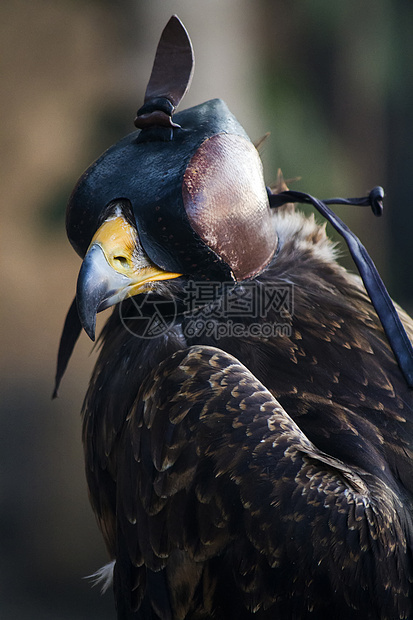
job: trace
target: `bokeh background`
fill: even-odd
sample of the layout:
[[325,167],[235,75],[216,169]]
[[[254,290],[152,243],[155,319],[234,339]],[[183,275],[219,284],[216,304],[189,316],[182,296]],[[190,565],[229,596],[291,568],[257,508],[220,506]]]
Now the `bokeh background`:
[[[413,2],[409,0],[348,0],[344,3],[321,0],[4,0],[0,4],[1,138],[0,161],[1,198],[0,227],[1,284],[0,447],[0,618],[16,620],[114,619],[111,593],[101,597],[83,578],[108,560],[89,505],[84,479],[79,410],[95,357],[86,335],[81,336],[56,402],[51,400],[57,348],[64,317],[73,297],[80,261],[65,239],[64,211],[69,192],[84,168],[111,144],[133,129],[134,112],[141,105],[160,33],[172,13],[180,15],[190,33],[196,54],[196,71],[183,108],[217,96],[223,98],[254,140],[271,131],[262,153],[268,183],[275,180],[278,166],[287,178],[302,177],[293,186],[321,197],[365,195],[373,185],[382,184],[387,192],[385,215],[378,221],[367,210],[337,209],[366,244],[393,296],[408,309],[413,310],[412,249],[413,202],[411,180],[413,168]],[[344,253],[344,264],[352,265]]]

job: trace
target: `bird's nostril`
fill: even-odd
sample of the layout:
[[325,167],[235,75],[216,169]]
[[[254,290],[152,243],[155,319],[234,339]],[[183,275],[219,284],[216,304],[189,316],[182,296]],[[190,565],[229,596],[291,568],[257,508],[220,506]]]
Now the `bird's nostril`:
[[126,267],[128,266],[128,260],[126,257],[122,256],[115,256],[114,259],[114,261],[120,262],[121,266]]

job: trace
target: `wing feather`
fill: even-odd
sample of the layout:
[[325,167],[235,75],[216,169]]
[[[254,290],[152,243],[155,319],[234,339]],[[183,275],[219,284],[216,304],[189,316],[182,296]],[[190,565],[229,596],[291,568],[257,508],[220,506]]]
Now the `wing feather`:
[[[145,381],[126,421],[117,452],[117,511],[122,540],[126,541],[129,560],[135,566],[145,565],[152,571],[165,571],[171,592],[192,592],[190,600],[184,605],[182,596],[170,595],[175,612],[205,611],[207,597],[198,594],[209,590],[214,557],[220,556],[220,571],[227,570],[226,581],[242,591],[242,602],[248,610],[265,614],[266,609],[283,614],[288,609],[301,616],[326,610],[340,617],[368,617],[374,608],[379,618],[405,618],[411,613],[412,579],[410,539],[411,524],[406,522],[400,501],[386,480],[363,471],[354,471],[340,461],[318,450],[271,394],[236,358],[212,347],[195,346],[172,355],[158,366]],[[146,580],[146,597],[160,614],[155,592]],[[219,610],[223,594],[215,583],[213,605]]]

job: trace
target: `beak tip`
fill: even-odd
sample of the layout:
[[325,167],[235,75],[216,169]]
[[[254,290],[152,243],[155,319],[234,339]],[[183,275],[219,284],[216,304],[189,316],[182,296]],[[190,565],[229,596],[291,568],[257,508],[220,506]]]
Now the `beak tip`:
[[96,316],[101,302],[107,290],[107,279],[102,271],[102,263],[106,268],[106,260],[100,246],[92,246],[85,257],[78,277],[76,296],[78,314],[82,327],[90,339],[95,342]]
[[93,343],[95,340],[95,333],[96,323],[94,319],[93,323],[84,324],[83,326],[85,331],[88,336],[92,341]]
[[87,307],[85,303],[79,302],[79,298],[77,298],[78,306],[78,310],[80,322],[85,332],[88,336],[94,343],[95,339],[96,317],[96,312],[94,308],[90,309]]

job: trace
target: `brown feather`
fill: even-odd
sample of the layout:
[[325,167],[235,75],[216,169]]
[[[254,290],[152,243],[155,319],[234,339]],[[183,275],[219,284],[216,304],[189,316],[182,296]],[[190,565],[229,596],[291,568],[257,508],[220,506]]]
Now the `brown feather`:
[[[280,240],[280,251],[267,270],[254,280],[263,297],[267,286],[294,285],[294,310],[281,318],[291,326],[290,336],[235,338],[184,338],[185,317],[167,334],[148,341],[129,335],[116,310],[103,331],[101,352],[84,405],[84,439],[91,500],[111,556],[116,559],[115,582],[116,597],[129,598],[130,618],[206,618],[403,618],[413,617],[412,593],[413,402],[369,300],[358,278],[345,271],[336,261],[334,248],[314,220],[288,209],[278,211],[273,220]],[[226,317],[203,309],[196,315],[220,324]],[[280,313],[273,309],[264,320],[277,323]],[[402,314],[408,332],[413,335],[413,322]]]

